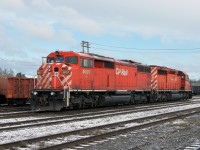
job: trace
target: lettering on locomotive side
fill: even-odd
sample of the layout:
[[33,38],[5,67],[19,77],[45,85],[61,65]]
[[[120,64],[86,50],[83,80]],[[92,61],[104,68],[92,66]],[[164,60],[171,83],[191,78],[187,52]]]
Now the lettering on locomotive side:
[[90,70],[83,70],[82,73],[85,74],[90,74]]
[[126,69],[116,68],[116,75],[120,75],[127,76],[128,74],[128,70]]

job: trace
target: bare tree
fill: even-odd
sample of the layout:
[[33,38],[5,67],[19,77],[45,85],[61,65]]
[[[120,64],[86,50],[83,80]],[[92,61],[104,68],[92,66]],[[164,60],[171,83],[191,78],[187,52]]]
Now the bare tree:
[[14,72],[10,67],[9,71],[8,69],[4,69],[0,68],[0,77],[14,77],[15,76]]

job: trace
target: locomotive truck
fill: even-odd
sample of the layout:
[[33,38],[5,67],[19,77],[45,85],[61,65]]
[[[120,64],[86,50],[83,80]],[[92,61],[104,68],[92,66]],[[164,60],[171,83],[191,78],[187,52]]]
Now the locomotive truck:
[[53,110],[58,111],[64,108],[76,108],[93,107],[117,105],[134,104],[141,103],[187,99],[192,97],[190,85],[188,76],[185,72],[160,66],[153,65],[151,66],[146,65],[130,60],[118,60],[113,58],[90,53],[67,51],[56,51],[51,53],[46,57],[46,61],[41,65],[37,71],[37,83],[36,87],[33,91],[30,103],[33,110]]

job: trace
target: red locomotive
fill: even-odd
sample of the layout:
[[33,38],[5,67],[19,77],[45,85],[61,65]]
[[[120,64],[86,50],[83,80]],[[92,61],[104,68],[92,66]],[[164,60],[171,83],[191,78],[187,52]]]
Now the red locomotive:
[[191,98],[191,91],[188,76],[186,73],[168,68],[157,66],[148,66],[129,60],[116,60],[116,59],[99,55],[90,53],[78,53],[71,51],[57,51],[49,54],[46,59],[46,63],[41,65],[37,72],[38,75],[36,88],[34,89],[31,104],[32,109],[37,110],[60,110],[63,108],[78,108],[126,104],[131,104],[151,102],[162,101]]

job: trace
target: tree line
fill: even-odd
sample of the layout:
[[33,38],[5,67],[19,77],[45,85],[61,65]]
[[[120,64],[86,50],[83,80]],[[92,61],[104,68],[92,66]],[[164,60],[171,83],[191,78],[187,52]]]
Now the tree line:
[[15,72],[10,68],[11,69],[6,69],[0,68],[0,77],[22,77],[20,78],[25,77],[26,77],[25,74],[24,74],[20,72],[19,72],[15,74]]

